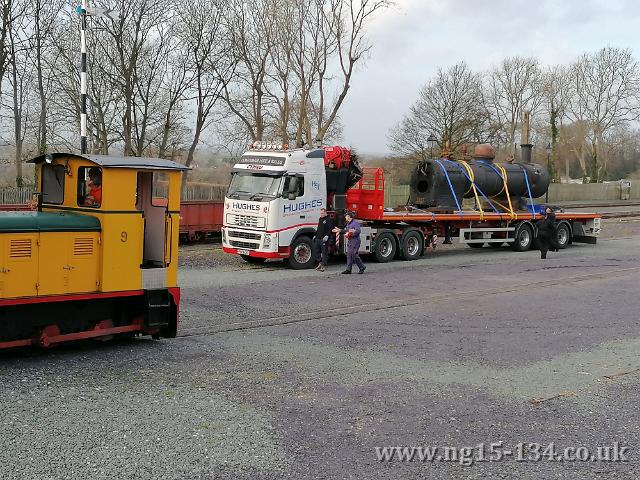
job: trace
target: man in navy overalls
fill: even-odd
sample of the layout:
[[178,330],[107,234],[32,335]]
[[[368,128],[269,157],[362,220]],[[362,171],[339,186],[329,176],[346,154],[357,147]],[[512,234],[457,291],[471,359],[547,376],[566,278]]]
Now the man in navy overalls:
[[355,262],[359,269],[359,274],[363,274],[366,268],[358,254],[361,242],[360,238],[361,228],[359,223],[353,218],[353,214],[349,212],[345,214],[346,226],[341,230],[337,228],[333,232],[343,232],[347,241],[347,264],[346,269],[341,273],[346,274],[352,274],[352,267]]

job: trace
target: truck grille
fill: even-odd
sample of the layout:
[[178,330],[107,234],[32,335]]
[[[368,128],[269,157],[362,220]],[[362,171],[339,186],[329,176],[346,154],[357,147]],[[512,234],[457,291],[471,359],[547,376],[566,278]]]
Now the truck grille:
[[258,242],[261,238],[261,234],[231,230],[229,230],[228,234],[230,238],[231,237],[246,239],[253,240],[258,240]]
[[250,249],[257,249],[259,248],[259,244],[248,242],[241,241],[231,240],[230,243],[233,247],[239,248]]
[[264,218],[249,215],[233,214],[227,214],[227,222],[229,225],[233,225],[249,227],[258,228],[264,228]]

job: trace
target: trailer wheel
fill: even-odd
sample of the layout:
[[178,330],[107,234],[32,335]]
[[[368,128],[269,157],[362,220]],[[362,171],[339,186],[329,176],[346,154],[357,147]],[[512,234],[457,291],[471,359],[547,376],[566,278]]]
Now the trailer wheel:
[[243,260],[251,264],[261,264],[265,262],[267,258],[248,256],[250,255],[240,255]]
[[424,243],[422,236],[418,231],[414,230],[409,230],[403,234],[401,241],[402,243],[402,251],[401,253],[402,259],[409,261],[419,258],[423,251]]
[[557,244],[559,249],[565,249],[570,244],[571,234],[569,226],[565,222],[558,224],[556,231],[556,238]]
[[396,239],[390,232],[384,232],[377,236],[375,244],[374,255],[377,262],[384,263],[388,262],[394,258],[397,249],[396,244]]
[[302,235],[294,240],[291,246],[291,252],[287,262],[288,266],[293,269],[304,269],[311,268],[314,262],[314,257],[312,243],[311,239],[304,235]]
[[[480,242],[476,243],[467,243],[467,245],[471,248],[478,248],[476,249],[483,248],[486,244],[487,243]],[[472,240],[478,240],[483,239],[483,235],[480,233],[471,233],[469,239]]]
[[532,247],[533,241],[533,230],[529,224],[523,223],[517,228],[515,236],[515,240],[513,243],[513,250],[520,252],[528,251]]

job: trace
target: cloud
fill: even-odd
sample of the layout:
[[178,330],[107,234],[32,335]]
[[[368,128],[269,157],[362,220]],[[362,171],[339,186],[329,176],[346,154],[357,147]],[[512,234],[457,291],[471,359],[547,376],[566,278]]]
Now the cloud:
[[640,2],[629,0],[540,0],[536,3],[526,0],[397,0],[397,6],[381,14],[372,25],[370,37],[375,46],[366,65],[358,70],[353,78],[352,87],[341,114],[345,127],[344,141],[364,152],[384,152],[388,151],[386,137],[390,128],[399,122],[417,96],[419,88],[441,67],[446,67],[464,60],[476,70],[485,70],[509,55],[537,56],[543,64],[568,63],[584,51],[593,51],[608,45],[633,49],[636,53],[640,52],[640,41],[637,37],[637,22],[640,16]]

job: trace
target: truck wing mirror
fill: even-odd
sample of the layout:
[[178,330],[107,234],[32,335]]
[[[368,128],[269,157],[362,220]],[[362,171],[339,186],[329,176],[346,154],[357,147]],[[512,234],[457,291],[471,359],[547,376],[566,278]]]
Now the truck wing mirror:
[[287,194],[287,199],[290,200],[295,200],[296,198],[296,194],[292,192],[291,192]]

